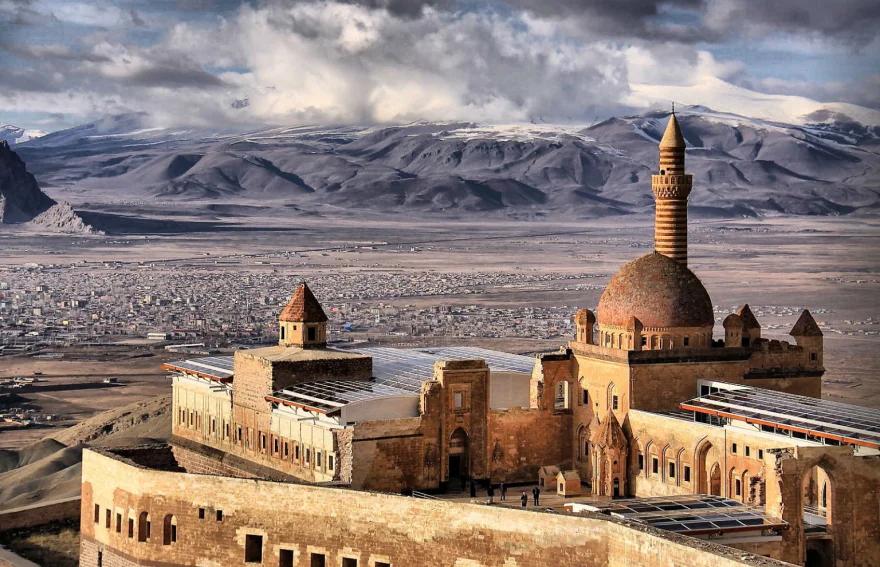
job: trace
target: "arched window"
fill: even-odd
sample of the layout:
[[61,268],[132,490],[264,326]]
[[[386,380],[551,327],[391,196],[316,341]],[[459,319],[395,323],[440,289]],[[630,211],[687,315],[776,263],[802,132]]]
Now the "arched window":
[[802,480],[802,489],[804,496],[805,511],[809,511],[810,522],[815,526],[823,527],[826,531],[830,531],[833,524],[833,514],[835,503],[834,480],[821,465],[814,465],[806,472]]
[[556,390],[554,404],[554,408],[558,410],[563,409],[570,409],[570,384],[564,380],[560,380],[556,385]]
[[138,524],[138,542],[146,542],[150,537],[151,526],[150,517],[148,512],[142,512],[139,517]]
[[577,434],[578,441],[577,456],[579,460],[589,459],[589,432],[586,425],[581,425],[578,429],[578,436]]
[[742,500],[742,481],[736,469],[737,468],[732,468],[729,475],[728,496],[730,499]]
[[607,404],[607,409],[614,410],[619,410],[619,397],[616,391],[616,387],[613,383],[608,385],[607,398],[606,402]]
[[672,452],[670,446],[667,445],[662,451],[663,473],[662,478],[667,481],[674,481],[676,476],[675,463],[672,457]]
[[175,517],[172,513],[165,516],[163,524],[163,545],[170,545],[177,542],[177,522]]
[[646,477],[661,477],[661,467],[660,456],[656,445],[651,440],[646,447],[646,453],[648,460],[646,471]]

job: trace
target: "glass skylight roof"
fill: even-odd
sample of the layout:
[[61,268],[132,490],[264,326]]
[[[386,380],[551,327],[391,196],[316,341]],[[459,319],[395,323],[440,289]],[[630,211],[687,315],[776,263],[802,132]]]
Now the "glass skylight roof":
[[433,379],[433,367],[437,357],[412,349],[401,349],[374,347],[353,350],[359,353],[369,355],[373,358],[373,375],[378,383],[398,388],[412,392],[420,392],[422,382]]
[[[270,397],[277,400],[315,409],[326,413],[346,404],[372,398],[420,393],[422,383],[433,378],[434,363],[439,360],[485,359],[491,371],[531,373],[534,363],[534,357],[516,355],[474,347],[458,347],[402,349],[374,347],[357,349],[349,351],[372,356],[374,381],[367,382],[359,381],[333,380],[305,383],[274,393]],[[192,373],[218,380],[226,380],[233,376],[233,356],[216,356],[174,362],[164,365],[167,370]]]
[[420,391],[422,382],[432,379],[434,363],[439,360],[456,360],[485,359],[491,371],[508,372],[517,372],[531,374],[535,361],[533,357],[512,354],[473,347],[451,347],[408,349],[400,349],[380,347],[353,349],[354,352],[373,356],[373,374],[377,382],[415,392]]
[[455,360],[484,359],[492,371],[517,372],[531,374],[535,363],[535,358],[530,356],[518,355],[476,347],[445,347],[441,348],[421,348],[416,350],[432,355],[436,360]]
[[763,508],[746,505],[734,500],[708,495],[683,495],[674,497],[652,497],[589,503],[586,508],[596,511],[644,523],[660,529],[691,535],[729,531],[737,531],[788,527],[787,523],[766,513]]
[[832,401],[753,387],[746,387],[730,384],[735,389],[723,390],[690,400],[681,404],[682,409],[771,426],[781,429],[807,432],[816,436],[830,438],[842,442],[880,449],[880,410],[845,404]]
[[188,373],[194,373],[204,377],[219,380],[224,380],[233,377],[233,356],[216,356],[195,359],[191,359],[170,363],[163,364],[163,369]]
[[329,413],[350,403],[389,396],[412,396],[413,392],[389,386],[375,382],[359,381],[319,381],[299,384],[272,394],[269,398],[322,412]]

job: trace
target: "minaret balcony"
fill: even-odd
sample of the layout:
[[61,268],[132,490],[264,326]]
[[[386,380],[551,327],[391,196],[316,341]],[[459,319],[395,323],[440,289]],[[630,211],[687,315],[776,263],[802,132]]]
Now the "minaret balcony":
[[652,176],[652,186],[659,186],[676,185],[685,186],[691,189],[693,181],[693,176],[690,174],[681,174],[677,175],[669,174],[656,174]]

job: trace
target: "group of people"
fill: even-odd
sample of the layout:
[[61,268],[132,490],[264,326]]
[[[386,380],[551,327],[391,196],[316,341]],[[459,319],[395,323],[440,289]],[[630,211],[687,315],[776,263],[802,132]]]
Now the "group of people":
[[[486,485],[487,504],[494,504],[495,488],[490,481]],[[539,506],[540,496],[540,489],[536,486],[532,488],[533,506]],[[507,491],[507,487],[503,481],[498,486],[500,497],[500,501],[506,501]],[[477,497],[477,483],[473,480],[469,480],[470,490],[470,495],[473,499]],[[528,497],[526,491],[521,491],[520,501],[522,507],[527,507],[528,503]],[[466,479],[462,478],[462,489],[464,489]]]

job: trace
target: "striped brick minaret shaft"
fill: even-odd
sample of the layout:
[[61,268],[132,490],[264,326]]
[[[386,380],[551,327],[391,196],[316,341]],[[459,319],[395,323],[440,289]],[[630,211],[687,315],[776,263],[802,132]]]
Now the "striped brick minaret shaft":
[[670,118],[659,146],[660,152],[660,174],[652,176],[652,188],[655,198],[655,251],[674,259],[687,266],[687,200],[692,188],[692,175],[685,174],[685,151],[686,145],[674,112]]

